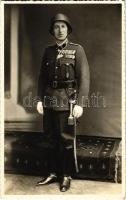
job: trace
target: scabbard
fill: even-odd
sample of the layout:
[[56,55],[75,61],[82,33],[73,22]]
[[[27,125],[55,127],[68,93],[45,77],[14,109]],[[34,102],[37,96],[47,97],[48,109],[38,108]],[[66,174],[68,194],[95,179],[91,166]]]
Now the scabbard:
[[76,126],[77,126],[76,122],[76,118],[74,116],[74,142],[73,140],[74,145],[73,143],[74,149],[74,153],[75,167],[77,174],[79,171],[77,157],[77,148],[76,135]]

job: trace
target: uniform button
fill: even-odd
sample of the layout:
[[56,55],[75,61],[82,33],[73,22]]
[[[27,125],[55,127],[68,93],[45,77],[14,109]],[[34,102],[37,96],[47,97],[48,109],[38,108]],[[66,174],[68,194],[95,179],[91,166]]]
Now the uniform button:
[[70,63],[66,63],[67,67],[69,64]]
[[56,75],[55,78],[56,79],[59,77]]
[[58,69],[57,65],[56,68],[57,69]]

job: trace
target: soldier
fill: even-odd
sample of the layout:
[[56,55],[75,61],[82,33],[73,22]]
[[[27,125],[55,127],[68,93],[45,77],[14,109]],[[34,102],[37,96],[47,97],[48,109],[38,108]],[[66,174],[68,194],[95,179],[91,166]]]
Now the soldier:
[[60,191],[65,192],[70,188],[71,180],[71,171],[70,167],[73,158],[71,152],[73,152],[73,147],[74,135],[73,130],[68,123],[68,117],[70,120],[70,103],[76,100],[76,104],[73,107],[72,113],[71,113],[74,118],[79,118],[83,113],[83,96],[88,96],[89,88],[89,68],[86,56],[83,47],[80,45],[69,42],[68,37],[72,31],[72,27],[68,17],[61,13],[54,16],[51,20],[50,32],[55,40],[55,44],[47,47],[43,56],[41,68],[38,83],[38,96],[40,97],[40,101],[37,104],[37,109],[39,113],[43,115],[43,125],[44,131],[48,136],[50,141],[54,143],[56,148],[55,155],[50,155],[50,169],[49,176],[43,179],[36,184],[39,185],[43,185],[51,183],[58,180],[60,176]]

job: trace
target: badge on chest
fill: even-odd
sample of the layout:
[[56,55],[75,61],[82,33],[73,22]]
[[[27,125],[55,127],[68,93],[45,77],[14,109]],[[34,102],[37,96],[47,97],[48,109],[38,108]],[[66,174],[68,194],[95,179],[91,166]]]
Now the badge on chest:
[[58,50],[58,52],[57,59],[64,58],[76,59],[75,58],[75,56],[76,50]]
[[57,58],[57,62],[55,72],[56,73],[58,78],[64,80],[71,80],[71,79],[73,80],[75,76],[75,56],[76,50],[59,50],[58,53]]

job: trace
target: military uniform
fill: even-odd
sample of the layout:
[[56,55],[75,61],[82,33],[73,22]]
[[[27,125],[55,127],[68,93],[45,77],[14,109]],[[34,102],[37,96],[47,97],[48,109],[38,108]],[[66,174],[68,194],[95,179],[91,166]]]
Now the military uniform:
[[54,45],[47,47],[43,56],[39,79],[38,84],[38,95],[43,103],[44,109],[44,117],[43,122],[44,126],[44,130],[46,133],[54,143],[58,149],[59,155],[54,155],[50,157],[54,159],[50,164],[51,170],[56,171],[53,164],[56,160],[60,161],[57,164],[61,163],[61,173],[65,174],[70,175],[71,152],[73,148],[73,144],[74,134],[71,126],[68,125],[69,107],[69,102],[71,98],[76,98],[77,105],[83,106],[83,96],[88,96],[89,88],[89,69],[87,59],[83,47],[80,45],[76,44],[66,41],[62,46]]
[[68,103],[72,92],[73,94],[76,89],[77,93],[77,104],[83,107],[83,101],[82,97],[84,96],[88,96],[89,88],[89,69],[87,60],[83,47],[80,45],[69,42],[64,43],[61,48],[56,45],[50,46],[46,49],[42,60],[42,64],[39,78],[38,87],[38,95],[42,101],[44,106],[44,107],[53,108],[53,110],[61,111],[62,110],[69,110],[69,105]]
[[[61,175],[63,178],[60,185],[60,191],[65,192],[70,188],[71,162],[75,160],[75,167],[77,166],[75,148],[76,135],[74,131],[74,123],[71,125],[68,121],[70,122],[71,113],[71,109],[72,105],[71,102],[83,107],[83,96],[88,96],[89,88],[89,69],[87,59],[83,47],[80,45],[72,43],[68,41],[67,37],[72,31],[72,27],[68,17],[61,13],[60,13],[52,18],[50,28],[50,32],[55,38],[57,43],[46,48],[42,59],[42,63],[38,83],[38,94],[40,103],[40,107],[42,104],[44,108],[43,123],[44,131],[50,141],[55,145],[56,151],[52,151],[50,157],[50,175],[40,181],[39,181],[37,185],[44,185],[53,181],[58,177],[55,175]],[[42,113],[38,106],[37,108],[38,112]],[[75,108],[82,110],[81,108],[76,106]],[[75,111],[74,117],[77,114]]]

